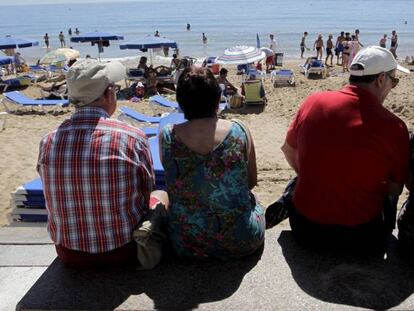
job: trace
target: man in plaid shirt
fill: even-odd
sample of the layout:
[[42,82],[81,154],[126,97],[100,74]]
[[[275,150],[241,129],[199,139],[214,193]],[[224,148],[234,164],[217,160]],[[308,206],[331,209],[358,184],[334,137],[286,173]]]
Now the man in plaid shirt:
[[[135,262],[137,256],[135,243],[132,237],[133,231],[146,215],[150,205],[150,197],[154,181],[151,155],[145,134],[141,131],[122,122],[110,118],[116,109],[116,96],[117,88],[115,82],[124,79],[126,70],[120,62],[101,63],[95,60],[87,59],[75,63],[67,73],[67,83],[69,98],[76,107],[75,113],[55,130],[45,136],[41,141],[37,168],[42,180],[48,215],[48,230],[55,244],[58,256],[65,264],[80,267],[115,265]],[[165,203],[162,197],[158,201]],[[151,197],[151,202],[158,199]]]

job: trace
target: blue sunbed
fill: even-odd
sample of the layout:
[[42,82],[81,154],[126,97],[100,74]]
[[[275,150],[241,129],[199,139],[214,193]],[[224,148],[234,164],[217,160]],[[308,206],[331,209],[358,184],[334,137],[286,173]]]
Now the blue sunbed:
[[40,99],[33,99],[28,97],[22,93],[18,91],[12,91],[14,92],[9,92],[3,93],[4,97],[2,101],[7,111],[10,111],[5,102],[7,101],[17,105],[25,107],[30,106],[37,106],[41,107],[46,106],[56,106],[65,107],[69,105],[69,100],[65,99],[56,100]]
[[157,104],[168,108],[179,109],[179,106],[177,102],[171,101],[164,97],[160,95],[156,95],[149,98],[151,104],[152,103]]
[[124,106],[120,108],[120,110],[122,113],[124,115],[133,119],[141,122],[154,123],[159,123],[161,119],[161,117],[154,117],[145,115],[131,108]]

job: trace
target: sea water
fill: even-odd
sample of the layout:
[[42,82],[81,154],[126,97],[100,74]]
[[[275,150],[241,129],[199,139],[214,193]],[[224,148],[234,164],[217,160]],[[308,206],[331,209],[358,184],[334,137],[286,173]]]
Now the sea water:
[[[77,0],[67,1],[55,0],[53,5],[46,0],[20,0],[10,1],[0,0],[0,36],[9,35],[39,40],[39,47],[22,49],[22,54],[32,58],[40,58],[46,51],[42,37],[46,32],[50,35],[51,48],[59,48],[58,32],[63,31],[66,37],[66,44],[80,51],[82,55],[90,54],[95,58],[98,54],[97,47],[86,43],[71,43],[68,34],[68,29],[77,27],[83,33],[97,30],[122,35],[126,38],[122,41],[111,42],[111,46],[106,48],[102,56],[107,57],[135,56],[141,54],[138,50],[120,50],[119,44],[146,35],[153,35],[157,29],[163,37],[173,39],[177,42],[181,55],[189,55],[197,57],[217,56],[226,48],[238,45],[257,45],[257,33],[262,46],[269,46],[269,34],[274,33],[278,44],[278,51],[284,53],[287,58],[299,58],[299,43],[304,31],[308,31],[307,46],[311,48],[318,34],[323,34],[325,43],[329,33],[333,33],[335,41],[340,31],[353,33],[357,27],[360,31],[360,41],[365,45],[377,45],[384,33],[391,37],[391,31],[396,30],[399,37],[398,55],[401,59],[408,55],[414,55],[414,9],[412,0],[250,0],[177,0],[93,1],[89,2]],[[208,38],[207,43],[203,45],[202,38],[203,31]],[[191,25],[191,30],[186,30],[187,22]],[[311,56],[313,50],[305,52]],[[389,48],[390,39],[386,44]]]

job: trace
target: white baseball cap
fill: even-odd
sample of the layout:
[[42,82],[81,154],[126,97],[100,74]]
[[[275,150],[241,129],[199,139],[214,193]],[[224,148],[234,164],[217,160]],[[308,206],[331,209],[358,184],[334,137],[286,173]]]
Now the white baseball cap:
[[126,68],[119,61],[113,61],[105,63],[92,59],[85,59],[75,62],[69,69],[66,76],[69,100],[74,104],[78,106],[84,106],[89,104],[99,98],[104,92],[107,87],[111,84],[126,78]]
[[[377,46],[370,46],[363,49],[357,53],[353,60],[349,69],[350,74],[356,76],[362,76],[373,75],[378,74],[382,72],[387,72],[396,69],[405,73],[409,73],[410,72],[407,68],[400,66],[390,51],[384,48]],[[362,67],[364,69],[359,69],[354,67]],[[359,66],[354,66],[353,70],[353,65],[361,65]]]

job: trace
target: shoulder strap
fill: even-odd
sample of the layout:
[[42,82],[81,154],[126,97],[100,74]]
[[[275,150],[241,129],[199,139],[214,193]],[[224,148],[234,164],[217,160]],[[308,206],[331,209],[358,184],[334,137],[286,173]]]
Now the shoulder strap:
[[242,130],[245,134],[246,135],[247,151],[247,160],[249,160],[249,158],[251,146],[250,138],[248,130],[247,131],[246,127],[242,121],[237,119],[232,119],[232,123],[233,122],[239,125]]

